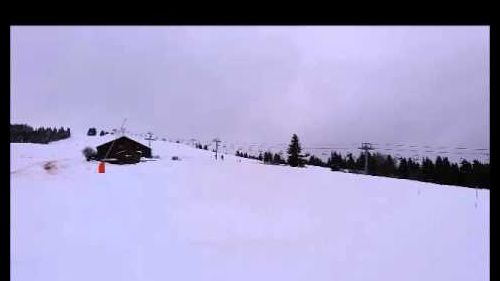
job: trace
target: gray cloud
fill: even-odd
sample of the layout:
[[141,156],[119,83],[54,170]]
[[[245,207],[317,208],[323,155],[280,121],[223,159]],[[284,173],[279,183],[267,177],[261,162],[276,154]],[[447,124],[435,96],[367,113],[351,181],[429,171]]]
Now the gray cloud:
[[35,125],[66,125],[84,128],[93,125],[100,127],[118,126],[126,116],[130,130],[143,131],[150,130],[173,137],[196,137],[208,139],[217,136],[227,140],[273,142],[287,142],[294,131],[307,143],[396,142],[443,145],[465,145],[473,147],[489,147],[489,27],[208,27],[11,27],[11,122],[28,122]]

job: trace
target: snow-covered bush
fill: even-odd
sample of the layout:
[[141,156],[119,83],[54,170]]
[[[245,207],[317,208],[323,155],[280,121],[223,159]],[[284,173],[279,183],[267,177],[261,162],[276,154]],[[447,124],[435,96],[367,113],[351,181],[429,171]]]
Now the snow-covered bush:
[[97,154],[97,153],[94,148],[89,147],[87,147],[83,149],[82,152],[87,161],[94,160]]

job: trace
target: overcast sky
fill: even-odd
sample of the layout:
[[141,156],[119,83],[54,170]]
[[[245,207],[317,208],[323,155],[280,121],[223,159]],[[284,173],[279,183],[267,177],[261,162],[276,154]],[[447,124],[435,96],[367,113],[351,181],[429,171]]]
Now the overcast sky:
[[131,131],[144,132],[148,130],[169,137],[211,139],[217,135],[223,140],[258,142],[289,142],[292,133],[297,133],[303,142],[319,144],[339,144],[365,141],[477,147],[489,147],[489,118],[490,72],[489,27],[359,27],[263,27],[129,27],[24,27],[11,27],[11,122],[26,122],[33,125],[110,128],[119,127],[124,118],[128,118],[127,126]]

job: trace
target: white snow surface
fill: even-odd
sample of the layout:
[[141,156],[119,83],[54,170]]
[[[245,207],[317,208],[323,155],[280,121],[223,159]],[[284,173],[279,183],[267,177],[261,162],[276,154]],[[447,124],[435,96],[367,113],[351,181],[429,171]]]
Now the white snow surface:
[[[342,173],[316,167],[297,168],[261,164],[257,161],[225,155],[224,161],[214,159],[212,152],[196,149],[186,145],[159,141],[153,142],[153,155],[159,155],[161,159],[132,165],[106,165],[106,173],[97,174],[97,162],[85,162],[81,150],[87,145],[95,146],[113,138],[79,136],[45,145],[31,144],[11,144],[11,278],[16,281],[161,280],[369,280],[489,280],[489,191],[431,184],[413,181]],[[55,167],[48,171],[42,167],[49,160]],[[181,161],[171,161],[172,156],[179,156]]]

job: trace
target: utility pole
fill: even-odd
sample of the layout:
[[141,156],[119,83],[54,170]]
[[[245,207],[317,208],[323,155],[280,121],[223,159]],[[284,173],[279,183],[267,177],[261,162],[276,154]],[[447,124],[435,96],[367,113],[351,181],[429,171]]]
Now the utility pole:
[[358,148],[362,150],[363,150],[365,155],[365,173],[367,176],[368,172],[368,152],[369,150],[373,150],[372,144],[370,143],[362,143],[361,147]]
[[149,148],[151,148],[151,140],[153,140],[152,135],[153,135],[152,132],[148,132],[147,135],[146,141],[147,140],[148,140]]
[[217,138],[216,138],[213,140],[216,144],[215,159],[217,160],[218,147],[220,142],[222,142]]
[[125,118],[124,121],[123,121],[121,126],[120,129],[122,136],[126,135],[125,134],[125,128],[124,126],[127,120],[127,118]]

